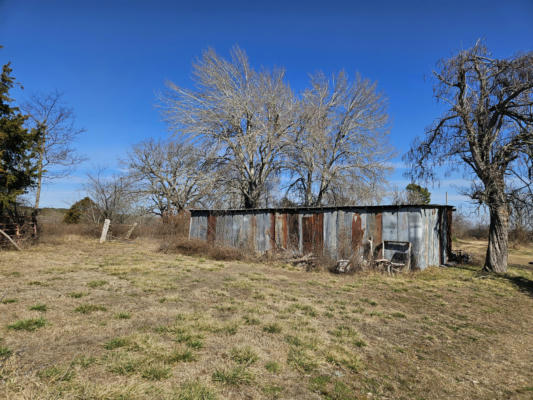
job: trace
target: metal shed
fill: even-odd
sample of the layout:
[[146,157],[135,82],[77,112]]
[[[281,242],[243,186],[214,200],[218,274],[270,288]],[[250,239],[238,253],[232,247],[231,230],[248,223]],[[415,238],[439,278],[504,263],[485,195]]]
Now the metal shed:
[[347,258],[353,256],[366,257],[371,241],[375,246],[384,241],[401,241],[410,242],[412,246],[411,264],[414,268],[423,269],[429,266],[445,264],[451,252],[451,244],[452,206],[436,205],[383,205],[379,206],[308,207],[288,208],[236,209],[220,210],[192,209],[191,214],[189,238],[200,239],[226,246],[241,248],[260,253],[282,249],[290,249],[302,254],[313,253],[317,255],[325,255],[334,259]]

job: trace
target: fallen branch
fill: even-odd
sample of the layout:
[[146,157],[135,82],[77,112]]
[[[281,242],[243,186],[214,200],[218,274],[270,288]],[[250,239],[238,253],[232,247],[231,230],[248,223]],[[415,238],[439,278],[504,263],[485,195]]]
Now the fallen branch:
[[18,251],[22,251],[22,250],[10,236],[1,229],[0,228],[0,233],[8,239]]

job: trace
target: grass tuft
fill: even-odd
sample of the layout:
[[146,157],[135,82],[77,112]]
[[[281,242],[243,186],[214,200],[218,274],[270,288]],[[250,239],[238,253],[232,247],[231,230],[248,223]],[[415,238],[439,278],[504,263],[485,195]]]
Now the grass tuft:
[[165,379],[167,379],[171,374],[171,370],[170,368],[158,365],[153,365],[155,366],[150,366],[144,369],[142,372],[141,376],[145,379],[155,381],[159,381]]
[[44,312],[48,311],[47,310],[47,306],[44,304],[35,304],[35,305],[30,307],[29,310]]
[[114,349],[127,346],[130,342],[125,338],[114,338],[104,344],[104,348],[107,350],[114,350]]
[[277,323],[270,323],[272,324],[268,324],[263,327],[263,331],[269,333],[278,334],[276,333],[281,333],[282,329],[282,327]]
[[123,312],[116,314],[116,318],[119,319],[129,319],[131,318],[131,314],[126,312]]
[[209,388],[201,383],[197,381],[190,381],[182,384],[179,389],[177,393],[177,400],[216,400],[217,398],[214,392]]
[[229,385],[238,386],[245,384],[249,384],[253,382],[253,375],[243,366],[239,366],[229,369],[216,369],[211,378],[216,382],[218,382]]
[[231,351],[231,358],[236,362],[243,365],[250,365],[254,363],[259,359],[258,355],[254,352],[252,348],[248,346],[240,348],[233,348]]
[[173,363],[182,362],[192,362],[197,360],[197,359],[194,353],[190,350],[174,350],[167,358],[167,362]]
[[10,329],[17,330],[34,331],[39,328],[44,327],[47,323],[45,319],[41,317],[42,318],[38,318],[22,320],[16,321],[15,323],[8,325],[9,330]]
[[107,311],[107,308],[103,306],[97,305],[88,304],[84,304],[79,306],[74,309],[74,311],[83,314],[88,314],[97,311]]

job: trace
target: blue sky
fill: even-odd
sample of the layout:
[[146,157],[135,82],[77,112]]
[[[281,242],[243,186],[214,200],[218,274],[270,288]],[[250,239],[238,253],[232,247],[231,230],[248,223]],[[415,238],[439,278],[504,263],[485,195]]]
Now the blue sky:
[[[508,57],[519,51],[531,50],[533,42],[533,0],[483,1],[313,1],[225,2],[132,1],[62,1],[0,0],[0,65],[11,60],[15,77],[25,88],[12,93],[19,101],[33,92],[62,91],[68,104],[74,108],[78,126],[87,130],[76,146],[89,160],[79,166],[73,176],[45,186],[41,206],[65,207],[83,196],[84,175],[96,166],[108,166],[111,170],[120,168],[120,162],[131,145],[149,137],[162,137],[168,133],[156,108],[156,92],[162,89],[167,78],[182,86],[191,86],[191,62],[210,46],[225,56],[235,43],[247,51],[253,66],[285,66],[289,83],[297,92],[307,85],[309,73],[321,70],[328,74],[344,68],[352,77],[357,70],[365,77],[378,81],[379,89],[388,96],[391,121],[391,142],[401,156],[416,135],[420,135],[442,110],[432,97],[431,73],[437,61],[473,44],[477,38],[483,38],[496,57]],[[448,190],[450,203],[459,204],[463,201],[455,188],[463,182],[459,176],[430,189],[435,203],[444,203],[444,192]],[[407,183],[399,167],[390,177],[391,183],[403,187]],[[393,164],[402,167],[399,158]]]

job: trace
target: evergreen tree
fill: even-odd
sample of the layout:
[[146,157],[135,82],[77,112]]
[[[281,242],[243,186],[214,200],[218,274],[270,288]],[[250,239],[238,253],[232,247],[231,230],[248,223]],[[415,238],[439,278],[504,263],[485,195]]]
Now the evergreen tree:
[[36,149],[40,138],[39,129],[34,129],[30,132],[23,127],[27,117],[21,114],[18,107],[11,106],[12,100],[9,96],[9,90],[15,85],[15,81],[11,74],[12,70],[9,63],[2,66],[2,72],[0,78],[0,215],[6,215],[15,216],[17,198],[28,191],[35,184],[36,168]]
[[88,197],[86,197],[74,203],[66,213],[64,217],[63,222],[69,224],[75,224],[79,223],[83,220],[90,220],[90,216],[96,208],[96,204]]
[[431,198],[431,194],[428,189],[419,185],[411,183],[406,186],[407,195],[407,199],[409,204],[430,204]]

